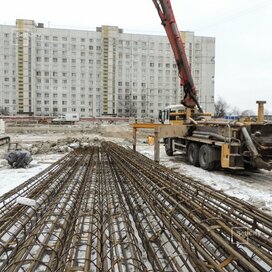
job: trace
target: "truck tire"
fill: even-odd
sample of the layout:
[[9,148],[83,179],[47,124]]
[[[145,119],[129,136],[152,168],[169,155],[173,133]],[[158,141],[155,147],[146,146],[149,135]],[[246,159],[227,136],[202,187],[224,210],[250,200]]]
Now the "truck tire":
[[188,160],[190,163],[191,164],[195,166],[199,166],[199,146],[195,143],[191,143],[188,145],[187,152],[187,156]]
[[212,147],[206,144],[205,144],[201,146],[199,152],[199,162],[200,166],[202,169],[210,171],[214,169],[215,165],[215,161],[213,159],[214,155],[213,152],[215,152]]
[[172,141],[170,138],[166,138],[164,139],[165,151],[168,156],[173,156]]

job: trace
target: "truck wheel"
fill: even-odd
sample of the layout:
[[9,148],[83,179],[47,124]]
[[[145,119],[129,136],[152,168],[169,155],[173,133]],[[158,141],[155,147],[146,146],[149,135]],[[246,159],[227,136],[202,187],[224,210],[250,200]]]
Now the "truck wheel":
[[202,169],[210,171],[214,169],[215,165],[215,161],[212,160],[214,151],[212,147],[206,144],[205,144],[201,146],[199,152],[199,162],[200,166]]
[[164,141],[165,147],[165,151],[168,156],[173,156],[172,141],[170,138],[165,138]]
[[187,156],[188,160],[190,163],[191,164],[195,166],[199,166],[199,146],[195,143],[190,143],[187,149]]

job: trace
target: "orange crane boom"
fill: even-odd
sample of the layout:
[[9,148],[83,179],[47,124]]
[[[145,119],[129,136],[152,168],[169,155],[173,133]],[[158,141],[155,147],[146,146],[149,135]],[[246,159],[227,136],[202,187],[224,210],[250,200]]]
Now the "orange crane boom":
[[197,106],[200,112],[203,112],[202,108],[201,108],[197,99],[196,89],[193,80],[190,67],[188,62],[183,44],[180,33],[177,26],[171,4],[170,0],[152,0],[156,8],[161,19],[162,24],[164,27],[170,43],[177,65],[179,73],[180,81],[180,85],[183,86],[184,92],[184,97],[181,102],[184,106],[189,108],[193,108]]

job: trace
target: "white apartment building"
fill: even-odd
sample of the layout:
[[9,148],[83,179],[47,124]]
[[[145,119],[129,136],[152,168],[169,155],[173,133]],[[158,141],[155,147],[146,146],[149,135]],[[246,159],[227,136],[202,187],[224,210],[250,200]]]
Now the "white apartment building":
[[[171,104],[179,103],[183,95],[179,83],[178,71],[168,40],[166,36],[134,34],[125,33],[116,26],[102,26],[93,31],[47,28],[41,23],[36,24],[33,20],[26,20],[18,19],[15,26],[0,25],[0,109],[5,110],[12,115],[21,114],[53,116],[70,112],[80,113],[81,117],[93,117],[108,114],[120,116],[144,116],[157,117],[159,110]],[[210,37],[196,37],[193,32],[181,32],[197,90],[200,103],[204,110],[210,112],[214,112],[214,99],[215,39]]]

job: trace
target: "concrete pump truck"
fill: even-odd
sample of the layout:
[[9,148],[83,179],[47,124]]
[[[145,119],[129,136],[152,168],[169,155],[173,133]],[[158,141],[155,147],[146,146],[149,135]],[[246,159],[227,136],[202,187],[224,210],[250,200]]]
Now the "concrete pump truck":
[[[259,106],[257,120],[238,121],[240,120],[230,121],[215,119],[204,113],[198,101],[196,89],[186,55],[182,39],[176,23],[170,0],[152,0],[157,10],[163,26],[165,30],[171,46],[178,69],[180,80],[181,91],[184,95],[180,105],[170,106],[160,112],[159,119],[165,126],[163,136],[165,147],[166,154],[171,156],[177,151],[185,151],[189,162],[193,165],[198,166],[206,170],[212,170],[218,167],[233,169],[245,169],[245,167],[259,168],[271,170],[272,166],[272,124],[264,121],[264,107],[265,101],[257,101]],[[173,126],[180,128],[173,130]]]

